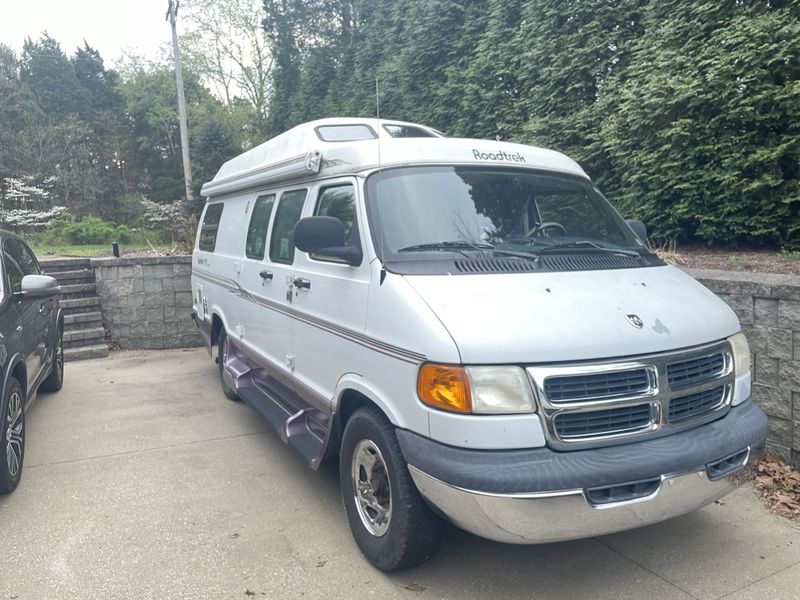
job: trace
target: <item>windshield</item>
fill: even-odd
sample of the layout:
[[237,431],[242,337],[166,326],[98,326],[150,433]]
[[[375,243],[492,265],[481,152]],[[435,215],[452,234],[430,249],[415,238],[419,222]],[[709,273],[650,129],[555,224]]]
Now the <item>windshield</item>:
[[401,260],[411,254],[419,252],[464,252],[494,250],[534,255],[558,251],[643,253],[645,247],[609,203],[590,182],[573,176],[514,169],[475,167],[414,167],[388,170],[372,174],[367,181],[367,198],[375,245],[383,259]]

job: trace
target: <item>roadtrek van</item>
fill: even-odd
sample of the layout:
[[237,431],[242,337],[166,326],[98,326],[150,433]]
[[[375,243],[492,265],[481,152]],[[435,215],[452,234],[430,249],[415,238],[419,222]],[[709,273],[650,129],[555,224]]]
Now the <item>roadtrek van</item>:
[[714,294],[680,270],[664,263],[646,247],[643,224],[624,221],[575,162],[558,152],[504,142],[450,138],[423,125],[371,119],[325,119],[299,126],[227,162],[201,191],[207,199],[193,254],[193,317],[218,364],[224,394],[250,404],[314,470],[324,458],[338,456],[343,504],[354,538],[365,556],[381,570],[395,570],[422,562],[434,552],[442,518],[477,535],[502,542],[528,544],[589,537],[655,523],[698,509],[734,490],[765,450],[766,417],[751,399],[750,351],[735,314]]

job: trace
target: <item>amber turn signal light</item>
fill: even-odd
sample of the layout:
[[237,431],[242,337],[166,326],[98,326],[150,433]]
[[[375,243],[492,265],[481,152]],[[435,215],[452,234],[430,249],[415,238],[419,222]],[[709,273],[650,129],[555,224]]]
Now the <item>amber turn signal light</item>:
[[438,409],[462,413],[470,413],[472,408],[468,379],[465,369],[458,366],[435,364],[430,363],[423,365],[420,369],[418,379],[418,394],[423,403]]

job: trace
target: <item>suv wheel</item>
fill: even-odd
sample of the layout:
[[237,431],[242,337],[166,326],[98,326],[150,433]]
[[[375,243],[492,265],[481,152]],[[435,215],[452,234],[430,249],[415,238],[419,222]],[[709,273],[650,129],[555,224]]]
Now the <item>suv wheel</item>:
[[235,401],[240,401],[240,399],[232,388],[226,383],[224,376],[224,363],[229,351],[229,346],[225,329],[223,327],[220,331],[218,338],[218,360],[220,381],[223,392],[228,399]]
[[43,391],[55,392],[60,390],[63,386],[64,370],[63,330],[59,331],[57,344],[54,353],[52,369],[50,374],[42,383],[39,389]]
[[342,440],[340,455],[340,485],[344,507],[351,530],[358,546],[369,561],[382,571],[394,571],[410,567],[425,561],[434,553],[440,536],[441,522],[423,500],[412,481],[391,424],[376,408],[362,408],[353,413],[346,425]]
[[0,458],[0,494],[6,494],[14,491],[20,480],[23,464],[25,440],[25,416],[24,411],[25,395],[19,383],[15,378],[11,378],[8,385],[8,389],[0,404]]

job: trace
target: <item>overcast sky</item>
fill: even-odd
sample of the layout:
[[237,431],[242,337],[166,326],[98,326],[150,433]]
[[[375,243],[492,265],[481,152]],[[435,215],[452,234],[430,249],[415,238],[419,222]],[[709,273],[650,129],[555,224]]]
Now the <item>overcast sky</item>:
[[[111,66],[122,54],[123,50],[129,48],[139,55],[156,58],[159,44],[170,41],[170,27],[165,19],[168,0],[0,0],[0,41],[19,52],[26,37],[37,38],[45,30],[60,43],[63,51],[70,56],[82,44],[84,39],[101,54],[107,66]],[[180,17],[178,21],[180,33]]]

